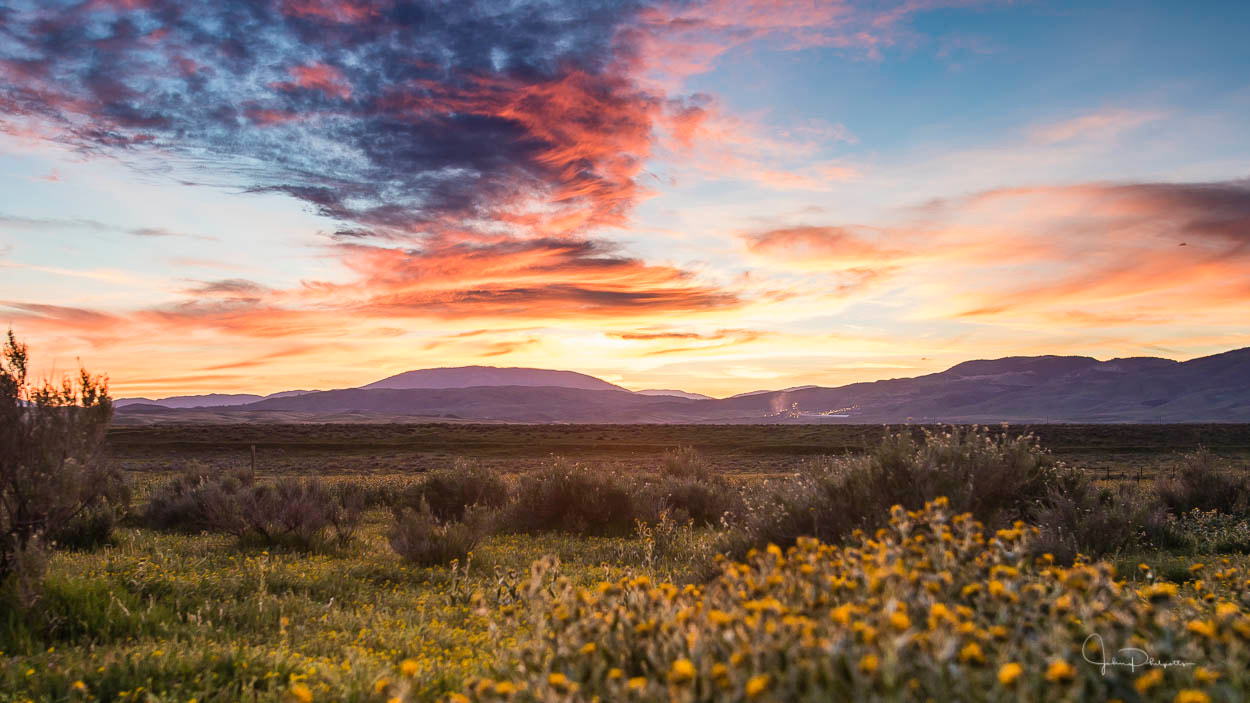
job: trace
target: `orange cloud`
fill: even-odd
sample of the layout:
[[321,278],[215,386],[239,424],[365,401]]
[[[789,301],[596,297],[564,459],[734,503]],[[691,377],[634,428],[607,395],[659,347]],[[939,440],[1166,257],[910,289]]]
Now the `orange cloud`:
[[795,226],[770,230],[745,236],[747,247],[751,253],[778,260],[806,262],[823,267],[834,266],[847,268],[885,266],[893,265],[898,259],[908,256],[908,252],[887,247],[873,241],[878,233],[864,227],[808,226]]
[[314,63],[306,65],[293,66],[288,69],[292,78],[291,82],[274,84],[279,90],[290,90],[298,88],[311,89],[320,91],[327,96],[346,100],[351,97],[352,90],[343,73],[333,66],[323,63]]

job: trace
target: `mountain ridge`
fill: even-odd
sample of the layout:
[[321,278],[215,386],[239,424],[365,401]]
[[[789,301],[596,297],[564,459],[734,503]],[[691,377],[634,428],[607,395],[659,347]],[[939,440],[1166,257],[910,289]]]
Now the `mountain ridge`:
[[[331,413],[514,422],[892,422],[1250,422],[1250,347],[1181,362],[1153,357],[1120,358],[1100,361],[1091,357],[1049,355],[966,361],[934,374],[848,384],[840,387],[802,386],[783,390],[754,392],[721,399],[673,395],[671,391],[633,392],[589,375],[551,370],[459,366],[451,377],[462,384],[484,378],[520,379],[528,382],[436,388],[379,388],[385,382],[409,383],[416,375],[417,383],[429,383],[441,376],[408,371],[359,388],[271,396],[238,405],[207,407],[220,413]],[[119,416],[190,417],[185,408],[164,408],[150,403],[119,409]],[[549,380],[583,386],[534,385]]]

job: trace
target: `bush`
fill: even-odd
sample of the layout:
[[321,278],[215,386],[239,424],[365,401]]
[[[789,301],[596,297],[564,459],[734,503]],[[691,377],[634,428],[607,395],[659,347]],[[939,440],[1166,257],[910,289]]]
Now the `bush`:
[[661,511],[668,511],[672,518],[681,523],[692,519],[697,526],[716,526],[724,522],[733,522],[745,514],[746,506],[740,491],[727,479],[717,476],[709,476],[703,479],[687,478],[670,478],[647,483],[637,494],[637,517],[649,521]]
[[663,474],[671,478],[680,479],[706,480],[712,478],[712,470],[708,461],[693,446],[680,446],[665,453],[662,463]]
[[331,528],[341,545],[350,540],[363,516],[367,493],[341,486],[331,491],[320,480],[284,478],[272,483],[256,483],[248,472],[237,470],[213,476],[187,472],[154,490],[142,515],[142,523],[151,528],[190,533],[205,531],[230,533],[242,539],[257,539],[268,544],[289,543],[302,548],[312,547]]
[[105,501],[99,501],[64,524],[49,532],[49,540],[55,547],[79,550],[93,549],[108,543],[118,522],[118,514],[113,505]]
[[241,493],[239,502],[241,523],[244,527],[243,536],[249,531],[268,544],[290,542],[307,549],[331,525],[339,508],[336,498],[316,479],[283,478],[274,483],[258,484]]
[[887,433],[878,446],[865,456],[820,458],[806,461],[794,478],[772,484],[760,501],[750,506],[750,515],[738,540],[738,547],[793,544],[799,536],[811,536],[834,543],[857,528],[874,528],[893,504],[914,509],[939,496],[947,497],[955,510],[970,512],[990,525],[1004,525],[1018,518],[1031,518],[1053,496],[1089,490],[1079,473],[1055,462],[1030,434],[1009,439],[1005,432],[996,436],[984,428],[952,428],[946,433],[925,432],[923,442],[917,442],[910,432]]
[[475,462],[458,459],[451,468],[436,469],[426,474],[419,483],[405,491],[400,505],[416,510],[422,501],[426,502],[435,517],[441,520],[460,520],[469,506],[476,505],[498,508],[506,504],[510,496],[510,490],[507,481],[495,471]]
[[[46,560],[42,555],[56,527],[68,524],[102,502],[112,502],[116,488],[124,485],[119,473],[105,466],[102,457],[105,435],[113,412],[105,379],[90,376],[84,369],[74,381],[65,378],[59,387],[47,382],[37,386],[28,380],[29,360],[26,345],[18,343],[10,329],[0,357],[0,583],[16,578],[15,586],[24,603],[31,605],[38,595]],[[96,528],[111,531],[111,524],[96,523]]]
[[1087,483],[1074,490],[1053,492],[1034,516],[1041,533],[1033,543],[1038,554],[1048,553],[1061,563],[1070,564],[1080,556],[1099,557],[1134,548],[1177,544],[1176,530],[1169,525],[1166,512],[1158,502],[1142,495],[1133,486],[1121,485],[1115,488],[1097,488]]
[[1209,511],[1213,510],[1230,515],[1244,515],[1250,512],[1250,475],[1235,472],[1207,449],[1201,448],[1195,452],[1184,455],[1178,463],[1174,476],[1159,476],[1156,481],[1156,491],[1162,503],[1175,515],[1179,516],[1194,510]]
[[559,459],[552,464],[528,474],[519,482],[515,500],[508,506],[504,524],[506,529],[517,531],[555,530],[581,534],[622,535],[632,532],[635,518],[642,514],[650,516],[651,510],[641,510],[634,497],[637,487],[632,479],[616,472],[597,470]]
[[494,512],[484,506],[477,505],[471,506],[464,511],[461,520],[443,521],[436,517],[428,503],[420,502],[417,508],[400,508],[395,513],[395,521],[388,534],[388,540],[393,550],[408,562],[421,566],[445,565],[454,560],[464,561],[477,544],[491,532],[494,522]]
[[1165,546],[1182,547],[1191,553],[1204,554],[1214,554],[1250,551],[1250,522],[1244,517],[1230,515],[1213,510],[1205,511],[1196,508],[1178,517],[1167,514],[1167,527],[1174,538],[1174,542]]
[[187,533],[209,532],[224,532],[239,535],[246,531],[241,512],[240,496],[254,485],[252,474],[244,470],[232,470],[211,476],[195,471],[189,471],[158,486],[153,490],[140,516],[140,524],[155,529]]

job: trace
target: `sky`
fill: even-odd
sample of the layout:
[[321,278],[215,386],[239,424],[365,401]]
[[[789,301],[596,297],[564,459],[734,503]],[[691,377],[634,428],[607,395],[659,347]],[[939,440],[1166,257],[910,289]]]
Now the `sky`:
[[633,388],[676,388],[713,395],[922,375],[968,359],[1043,354],[1192,358],[1250,345],[1250,20],[1250,4],[929,0],[414,2],[407,0],[73,0],[0,0],[0,322],[28,342],[37,372],[54,377],[80,366],[108,374],[115,397],[344,388],[414,368],[478,364],[573,369]]

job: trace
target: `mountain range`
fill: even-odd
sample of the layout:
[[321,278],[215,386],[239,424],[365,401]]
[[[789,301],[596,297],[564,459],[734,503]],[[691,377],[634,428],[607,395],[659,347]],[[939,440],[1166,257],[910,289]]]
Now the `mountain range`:
[[1250,347],[1183,362],[1153,357],[1120,358],[1104,361],[1082,356],[1037,356],[968,361],[934,374],[830,387],[816,385],[773,391],[760,391],[719,399],[678,390],[631,391],[595,377],[569,371],[478,366],[408,371],[358,388],[323,391],[292,391],[267,395],[229,395],[182,396],[157,400],[124,398],[116,401],[118,422],[338,421],[343,420],[555,422],[572,423],[719,423],[1074,422],[1250,422]]

